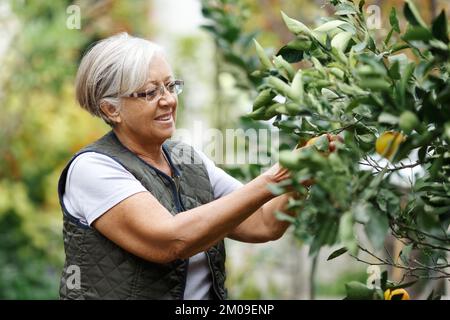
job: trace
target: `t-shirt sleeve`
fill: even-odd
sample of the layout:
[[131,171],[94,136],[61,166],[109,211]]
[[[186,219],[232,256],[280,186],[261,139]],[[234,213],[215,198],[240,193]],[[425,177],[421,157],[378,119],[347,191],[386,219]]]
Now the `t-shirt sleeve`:
[[241,182],[227,173],[222,169],[216,166],[214,162],[210,159],[201,151],[195,148],[194,148],[196,152],[200,155],[206,167],[213,190],[214,194],[214,199],[217,199],[226,195],[243,186]]
[[81,223],[90,225],[99,217],[120,202],[129,197],[137,193],[147,191],[143,185],[129,172],[119,163],[105,155],[93,152],[88,152],[80,155],[72,162],[68,172],[65,192],[63,198],[64,204],[69,214],[80,220]]

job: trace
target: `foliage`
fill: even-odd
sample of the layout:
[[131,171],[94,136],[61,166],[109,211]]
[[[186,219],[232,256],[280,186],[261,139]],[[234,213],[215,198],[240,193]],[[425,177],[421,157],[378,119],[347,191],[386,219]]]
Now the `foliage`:
[[[450,95],[449,73],[450,53],[446,15],[443,11],[433,22],[431,28],[425,25],[413,3],[408,1],[403,8],[408,24],[405,31],[400,30],[395,8],[390,13],[391,30],[382,44],[377,42],[365,22],[362,0],[358,6],[347,0],[332,1],[336,8],[335,17],[312,29],[282,13],[283,20],[296,38],[282,48],[273,59],[267,57],[258,45],[256,49],[261,61],[260,73],[264,81],[259,88],[260,94],[255,102],[251,118],[265,120],[276,117],[275,125],[297,137],[301,146],[310,138],[325,133],[341,134],[346,142],[337,146],[337,152],[325,157],[321,152],[328,149],[327,139],[317,142],[313,148],[304,148],[298,152],[285,150],[280,153],[280,163],[293,171],[291,183],[300,193],[305,191],[299,181],[314,178],[316,183],[309,190],[306,200],[292,200],[290,207],[301,212],[294,221],[296,236],[311,244],[311,254],[315,254],[321,246],[341,243],[352,255],[356,255],[361,245],[353,227],[357,224],[362,226],[374,249],[381,249],[388,229],[409,247],[421,249],[426,255],[426,261],[409,261],[407,255],[400,264],[397,258],[377,263],[393,265],[405,269],[408,275],[433,278],[450,276],[445,270],[448,266],[444,253],[449,251],[450,238],[447,231],[450,223],[450,115],[449,111]],[[405,140],[400,143],[389,161],[374,156],[376,139],[386,132],[405,135]],[[398,170],[421,166],[426,174],[411,180],[407,188],[396,186],[390,179]],[[300,61],[309,66],[295,71],[291,63]],[[418,151],[417,161],[404,164],[404,159],[412,157],[414,151]],[[283,103],[272,101],[277,94],[285,99]],[[394,142],[386,147],[392,150]]]
[[[296,237],[309,244],[311,255],[315,256],[322,246],[340,244],[344,247],[335,256],[348,252],[360,261],[368,262],[358,257],[358,252],[370,256],[372,263],[392,266],[405,270],[405,275],[421,278],[449,278],[446,254],[449,250],[450,198],[450,112],[450,87],[449,80],[450,53],[447,18],[444,12],[440,13],[430,26],[426,25],[412,2],[407,1],[403,9],[406,22],[401,24],[393,7],[389,16],[390,30],[381,42],[367,24],[363,0],[357,4],[344,0],[332,0],[336,17],[323,19],[323,23],[314,29],[282,13],[282,18],[294,37],[273,56],[255,40],[255,49],[260,62],[259,70],[251,69],[254,64],[247,61],[238,64],[260,93],[254,100],[253,110],[247,117],[257,120],[274,120],[274,125],[302,146],[311,138],[326,133],[340,134],[345,142],[337,146],[337,152],[324,157],[324,153],[328,148],[327,139],[318,139],[314,146],[294,152],[283,145],[279,161],[293,172],[292,179],[279,187],[292,186],[300,192],[306,192],[300,181],[314,177],[315,183],[308,191],[306,199],[290,200],[290,208],[299,212],[295,219],[286,218],[294,224]],[[383,247],[385,238],[389,231],[405,244],[400,256],[384,258],[377,256],[376,252]],[[243,60],[246,53],[231,45],[221,47],[228,57],[233,52]],[[222,10],[225,17],[227,8],[240,1],[220,1],[214,10]],[[362,246],[363,238],[369,238],[371,251]],[[235,43],[246,35],[236,32]],[[222,34],[211,29],[218,42]],[[412,172],[419,168],[425,173],[419,175]],[[413,259],[410,254],[417,251],[419,258]],[[411,174],[411,178],[405,178],[405,172]],[[212,22],[220,21],[209,15]],[[363,234],[355,232],[363,227]]]

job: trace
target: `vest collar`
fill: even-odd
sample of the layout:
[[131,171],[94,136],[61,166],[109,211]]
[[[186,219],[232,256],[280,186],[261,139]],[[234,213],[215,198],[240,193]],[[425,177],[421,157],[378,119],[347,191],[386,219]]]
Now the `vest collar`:
[[[180,178],[182,174],[181,173],[181,169],[176,165],[174,163],[170,155],[170,151],[167,145],[167,142],[163,142],[162,149],[168,161],[174,175],[174,177],[176,177]],[[116,134],[111,129],[110,133],[115,140],[124,148],[134,154],[131,150],[121,143]],[[152,165],[146,162],[140,158],[138,157],[140,159],[157,172],[162,175],[167,176],[167,175]]]

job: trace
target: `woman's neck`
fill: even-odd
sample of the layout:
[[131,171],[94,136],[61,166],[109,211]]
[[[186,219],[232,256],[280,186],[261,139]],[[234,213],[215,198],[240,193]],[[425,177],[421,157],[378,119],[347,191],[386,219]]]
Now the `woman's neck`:
[[170,169],[170,167],[165,158],[163,152],[162,147],[162,143],[144,143],[138,139],[134,139],[128,135],[124,134],[118,130],[113,130],[119,140],[123,145],[142,159],[148,163],[158,168],[166,168],[168,165]]

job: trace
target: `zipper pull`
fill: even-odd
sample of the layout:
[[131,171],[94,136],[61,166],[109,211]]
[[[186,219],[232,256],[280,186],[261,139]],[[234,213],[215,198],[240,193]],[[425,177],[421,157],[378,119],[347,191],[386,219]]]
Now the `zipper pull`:
[[176,188],[177,192],[179,192],[179,176],[177,175],[176,174],[173,178]]

